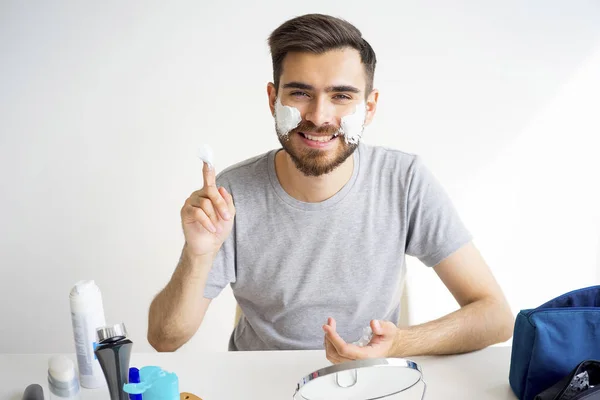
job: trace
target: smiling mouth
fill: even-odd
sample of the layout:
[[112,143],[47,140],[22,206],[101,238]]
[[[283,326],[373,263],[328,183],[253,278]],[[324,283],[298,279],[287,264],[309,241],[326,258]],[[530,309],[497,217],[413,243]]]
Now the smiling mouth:
[[315,136],[302,132],[298,132],[300,135],[309,140],[317,142],[322,142],[322,143],[331,141],[332,140],[339,136],[339,134],[337,133],[333,135],[323,136]]

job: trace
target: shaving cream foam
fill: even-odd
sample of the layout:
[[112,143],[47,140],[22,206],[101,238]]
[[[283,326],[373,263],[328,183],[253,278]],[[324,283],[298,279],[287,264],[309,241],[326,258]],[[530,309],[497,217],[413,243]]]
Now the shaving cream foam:
[[340,131],[344,135],[346,143],[353,144],[357,144],[361,137],[364,129],[364,125],[366,116],[366,105],[363,99],[363,101],[357,105],[355,110],[352,114],[342,117],[341,122],[341,126]]
[[283,105],[278,97],[275,103],[275,109],[276,127],[278,135],[283,138],[287,137],[290,131],[297,127],[300,123],[302,119],[300,112],[297,108]]
[[212,148],[208,145],[206,144],[202,144],[198,150],[198,157],[203,161],[208,164],[209,169],[212,169],[214,165],[214,159],[213,152]]

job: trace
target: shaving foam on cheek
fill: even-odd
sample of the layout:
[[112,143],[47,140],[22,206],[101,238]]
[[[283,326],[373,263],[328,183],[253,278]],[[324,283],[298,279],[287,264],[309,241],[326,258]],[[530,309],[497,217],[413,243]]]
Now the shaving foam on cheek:
[[287,137],[290,131],[297,127],[300,123],[302,119],[300,112],[297,108],[288,106],[284,106],[278,97],[275,103],[275,112],[276,126],[277,132],[280,137]]
[[198,150],[198,157],[203,161],[208,164],[208,166],[211,170],[214,166],[213,159],[214,159],[213,152],[212,148],[208,145],[207,144],[203,144]]
[[355,111],[352,114],[342,117],[340,131],[345,136],[345,141],[349,144],[357,144],[361,137],[364,129],[364,125],[366,116],[366,105],[363,99],[361,103],[357,104]]

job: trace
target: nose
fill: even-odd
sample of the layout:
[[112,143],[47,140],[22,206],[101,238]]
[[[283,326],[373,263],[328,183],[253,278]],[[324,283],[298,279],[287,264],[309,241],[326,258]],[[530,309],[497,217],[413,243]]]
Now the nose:
[[318,127],[326,125],[334,125],[336,124],[334,111],[334,107],[328,100],[325,96],[320,96],[315,98],[311,101],[310,105],[307,109],[304,119],[311,122]]

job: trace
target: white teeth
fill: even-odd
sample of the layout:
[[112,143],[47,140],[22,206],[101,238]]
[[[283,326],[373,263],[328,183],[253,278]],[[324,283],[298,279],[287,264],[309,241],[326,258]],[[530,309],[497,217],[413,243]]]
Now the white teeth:
[[306,138],[307,138],[310,140],[320,142],[326,142],[332,139],[334,137],[332,136],[324,137],[320,137],[312,136],[305,134]]

